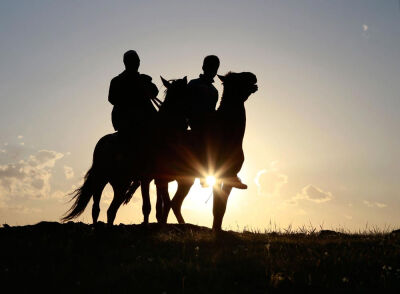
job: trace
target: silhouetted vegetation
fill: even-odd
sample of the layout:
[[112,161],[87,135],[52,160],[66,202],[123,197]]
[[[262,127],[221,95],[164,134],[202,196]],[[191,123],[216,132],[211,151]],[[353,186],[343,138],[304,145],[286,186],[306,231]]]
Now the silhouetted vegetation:
[[319,232],[307,231],[293,233],[213,232],[208,228],[191,225],[159,224],[139,225],[121,225],[107,228],[102,222],[95,227],[81,223],[68,223],[64,224],[43,222],[32,226],[13,227],[5,226],[0,229],[0,272],[2,289],[12,289],[18,292],[31,292],[35,289],[43,291],[52,289],[58,292],[115,293],[225,293],[239,292],[244,293],[263,293],[287,289],[298,291],[305,288],[309,290],[334,289],[340,288],[360,292],[377,288],[393,289],[400,288],[400,233],[347,234],[330,231]]

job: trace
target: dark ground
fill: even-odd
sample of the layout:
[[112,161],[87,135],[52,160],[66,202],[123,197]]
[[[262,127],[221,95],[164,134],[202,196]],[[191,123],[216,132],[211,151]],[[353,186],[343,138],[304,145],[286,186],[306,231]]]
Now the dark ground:
[[309,292],[334,292],[339,288],[347,292],[375,292],[379,288],[386,292],[395,292],[400,289],[400,234],[360,234],[354,235],[331,232],[300,234],[271,233],[267,234],[227,232],[216,234],[207,228],[191,225],[167,225],[162,227],[156,224],[144,225],[121,225],[109,228],[100,223],[96,228],[82,223],[71,223],[64,224],[44,222],[30,226],[0,228],[0,293],[37,292],[33,290],[75,293],[79,292],[92,293],[269,293],[283,290],[294,292],[305,290]]

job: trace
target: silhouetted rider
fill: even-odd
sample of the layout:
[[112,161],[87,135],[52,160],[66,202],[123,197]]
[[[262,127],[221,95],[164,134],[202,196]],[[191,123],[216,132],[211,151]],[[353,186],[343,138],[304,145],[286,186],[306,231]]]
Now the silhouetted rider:
[[[206,174],[213,171],[208,161],[211,146],[209,141],[210,129],[215,114],[215,110],[218,99],[218,92],[213,83],[219,67],[220,62],[218,57],[214,55],[209,55],[204,58],[202,69],[204,74],[200,74],[199,78],[191,80],[188,84],[189,97],[188,118],[189,125],[194,135],[196,142],[195,147],[197,156],[203,167]],[[206,185],[204,179],[201,180],[202,185]]]
[[199,78],[191,80],[188,85],[190,97],[188,118],[191,129],[196,132],[201,132],[206,131],[206,129],[215,112],[216,105],[218,101],[218,92],[213,83],[219,67],[220,62],[217,56],[213,55],[209,55],[204,58],[202,69],[204,74],[200,74]]
[[158,92],[156,85],[151,82],[152,78],[149,76],[138,72],[140,61],[138,54],[133,50],[129,50],[124,54],[123,59],[125,66],[125,70],[120,74],[112,79],[110,84],[108,100],[114,106],[112,112],[112,122],[114,129],[124,136],[131,137],[140,130],[146,130],[153,121],[157,111],[150,100],[157,96]]
[[[216,105],[218,101],[218,90],[213,86],[214,78],[217,74],[220,63],[219,58],[214,55],[209,55],[204,58],[202,69],[203,73],[196,79],[190,81],[188,85],[189,93],[189,104],[188,117],[190,127],[195,137],[197,145],[196,153],[207,174],[215,172],[213,164],[214,159],[213,156],[213,145],[212,130],[215,118],[216,109]],[[244,189],[248,187],[241,182],[237,176],[231,179],[232,186],[238,188]],[[204,178],[200,180],[203,186],[206,186]]]

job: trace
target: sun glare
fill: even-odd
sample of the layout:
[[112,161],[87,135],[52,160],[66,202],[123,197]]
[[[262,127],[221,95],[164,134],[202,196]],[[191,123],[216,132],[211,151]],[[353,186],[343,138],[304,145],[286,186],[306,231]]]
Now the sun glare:
[[216,182],[216,178],[213,176],[207,176],[206,178],[206,182],[208,186],[214,186]]

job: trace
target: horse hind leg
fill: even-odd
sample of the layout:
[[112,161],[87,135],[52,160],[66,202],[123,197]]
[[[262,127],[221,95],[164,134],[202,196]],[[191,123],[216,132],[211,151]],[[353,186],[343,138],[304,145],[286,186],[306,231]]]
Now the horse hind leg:
[[168,219],[168,217],[171,207],[171,202],[168,190],[168,183],[166,183],[162,190],[163,206],[161,223],[166,224]]
[[190,181],[178,181],[178,189],[171,202],[171,207],[177,220],[179,224],[184,224],[185,222],[183,217],[181,213],[181,208],[182,204],[190,189],[193,184],[194,180]]
[[93,225],[97,224],[98,218],[100,211],[100,201],[102,193],[103,190],[106,184],[105,182],[101,183],[96,188],[93,194],[93,198],[92,215]]
[[163,209],[163,198],[161,194],[161,188],[157,185],[156,184],[157,189],[156,193],[157,197],[156,204],[156,218],[158,223],[161,223],[162,219]]

